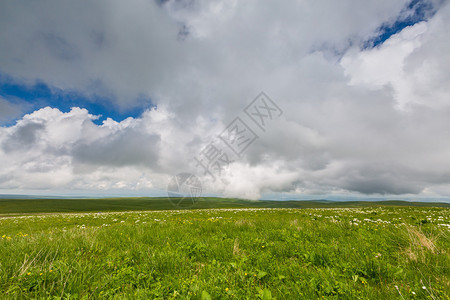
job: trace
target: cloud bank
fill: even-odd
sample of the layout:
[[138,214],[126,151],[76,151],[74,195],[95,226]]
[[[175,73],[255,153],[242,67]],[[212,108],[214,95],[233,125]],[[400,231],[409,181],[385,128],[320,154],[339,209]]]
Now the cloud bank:
[[[75,91],[94,101],[99,95],[119,110],[137,106],[142,99],[150,99],[157,107],[145,111],[141,116],[117,122],[109,118],[99,125],[92,122],[97,118],[84,108],[75,107],[69,112],[47,107],[18,118],[14,126],[0,127],[0,191],[7,193],[27,191],[105,193],[112,190],[127,193],[155,194],[164,190],[172,175],[188,170],[200,176],[207,192],[255,199],[270,193],[288,193],[292,195],[322,194],[450,196],[450,89],[450,7],[446,1],[425,1],[434,11],[428,18],[403,29],[375,47],[368,47],[366,42],[379,36],[381,28],[410,15],[409,1],[298,1],[290,3],[262,3],[258,1],[168,1],[158,2],[133,0],[78,3],[16,1],[2,3],[0,11],[0,72],[10,80],[25,85],[42,82],[57,91]],[[227,185],[212,181],[197,168],[193,158],[229,124],[261,90],[270,96],[284,112],[238,159],[221,174]],[[0,97],[0,119],[20,115],[21,109],[10,99]]]

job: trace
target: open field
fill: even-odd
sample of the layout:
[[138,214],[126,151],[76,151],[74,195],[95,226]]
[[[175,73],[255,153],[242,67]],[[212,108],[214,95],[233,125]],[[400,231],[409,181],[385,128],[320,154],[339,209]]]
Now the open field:
[[385,207],[319,209],[219,209],[136,212],[82,213],[40,215],[0,218],[0,298],[129,299],[381,299],[450,299],[450,224],[450,210],[443,208],[405,207]]

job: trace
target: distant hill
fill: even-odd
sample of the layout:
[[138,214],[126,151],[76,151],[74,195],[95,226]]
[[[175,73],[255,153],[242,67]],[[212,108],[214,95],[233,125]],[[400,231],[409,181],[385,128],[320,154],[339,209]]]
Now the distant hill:
[[[335,208],[397,206],[438,207],[450,208],[450,203],[422,202],[394,201],[341,201],[319,200],[310,200],[306,201],[300,200],[279,201],[269,200],[260,200],[254,201],[250,200],[226,198],[217,198],[207,197],[197,198],[194,205],[185,199],[180,199],[163,197],[155,198],[115,198],[93,199],[0,199],[0,215],[47,213],[78,212],[93,212],[126,211],[163,210],[186,209],[223,208]],[[173,203],[179,203],[178,206]]]

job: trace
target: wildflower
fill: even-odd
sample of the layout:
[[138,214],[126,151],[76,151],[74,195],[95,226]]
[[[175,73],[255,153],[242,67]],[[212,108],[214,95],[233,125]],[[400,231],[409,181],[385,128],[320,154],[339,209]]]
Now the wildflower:
[[248,273],[243,274],[246,276],[247,274]]
[[42,273],[38,274],[41,276],[44,274]]
[[28,272],[27,275],[31,275],[31,272]]
[[416,294],[413,290],[412,293],[414,296]]
[[423,289],[426,290],[426,286],[422,286]]
[[266,247],[264,246],[263,244],[262,248]]
[[54,270],[49,270],[49,272],[52,272]]
[[229,288],[226,288],[225,291],[228,292]]

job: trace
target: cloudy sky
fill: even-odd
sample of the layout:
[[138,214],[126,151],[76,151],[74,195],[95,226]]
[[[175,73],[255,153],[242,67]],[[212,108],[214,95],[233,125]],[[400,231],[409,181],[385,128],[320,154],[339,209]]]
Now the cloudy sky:
[[226,0],[106,0],[92,1],[0,1],[0,194],[79,195],[163,195],[172,175],[188,172],[200,177],[204,193],[247,198],[344,197],[429,198],[450,197],[450,4],[444,0],[300,0],[296,1]]

